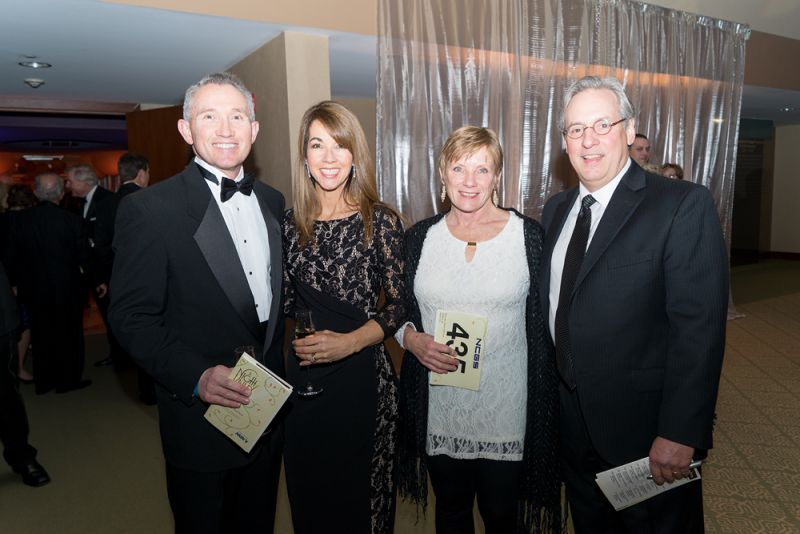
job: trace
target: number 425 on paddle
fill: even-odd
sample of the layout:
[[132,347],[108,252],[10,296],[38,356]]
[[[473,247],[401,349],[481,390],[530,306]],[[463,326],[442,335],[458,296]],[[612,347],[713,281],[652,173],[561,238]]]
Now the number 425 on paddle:
[[458,361],[458,369],[446,374],[430,373],[430,385],[444,385],[464,388],[477,391],[480,386],[481,370],[486,349],[485,341],[487,329],[487,317],[462,313],[454,311],[438,310],[436,320],[435,341],[452,347],[456,353]]

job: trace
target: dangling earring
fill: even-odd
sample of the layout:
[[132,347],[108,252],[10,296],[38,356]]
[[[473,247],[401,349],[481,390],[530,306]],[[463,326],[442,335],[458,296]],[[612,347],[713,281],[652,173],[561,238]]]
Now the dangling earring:
[[307,162],[308,161],[304,162],[304,165],[307,176],[309,179],[313,180],[313,177],[308,166]]
[[493,188],[492,198],[493,204],[496,206],[500,205],[499,204],[499,198],[498,193],[496,187],[494,190]]
[[441,184],[441,194],[440,199],[441,197],[441,202],[444,203],[446,199],[447,195],[446,194],[446,187],[444,182],[442,179]]
[[354,164],[352,164],[351,167],[350,179],[352,180],[356,178],[356,168]]

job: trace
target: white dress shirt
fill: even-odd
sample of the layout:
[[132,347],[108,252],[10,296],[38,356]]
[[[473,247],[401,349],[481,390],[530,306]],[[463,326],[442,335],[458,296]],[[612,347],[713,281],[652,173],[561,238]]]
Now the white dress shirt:
[[96,184],[87,194],[84,199],[83,209],[82,213],[82,217],[85,219],[87,215],[88,211],[90,205],[94,195],[98,187]]
[[581,182],[579,186],[579,193],[568,214],[553,250],[550,267],[549,312],[549,327],[552,336],[555,340],[555,320],[559,302],[561,281],[567,248],[575,227],[577,218],[583,198],[590,194],[597,201],[590,206],[592,218],[589,236],[587,243],[588,248],[601,219],[620,181],[631,165],[632,160],[628,159],[625,165],[612,181],[594,192],[589,192]]
[[[222,171],[195,156],[195,162],[216,176],[218,183],[205,180],[221,212],[236,249],[242,267],[254,299],[257,313],[261,322],[267,321],[273,297],[270,282],[271,269],[270,260],[270,248],[266,225],[257,197],[254,193],[248,196],[237,192],[223,203],[220,196],[221,180],[225,175]],[[238,182],[244,177],[242,168],[234,181]]]

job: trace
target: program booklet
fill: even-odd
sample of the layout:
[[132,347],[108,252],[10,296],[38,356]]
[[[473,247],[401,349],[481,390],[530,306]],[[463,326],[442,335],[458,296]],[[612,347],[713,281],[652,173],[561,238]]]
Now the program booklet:
[[649,466],[649,458],[645,457],[639,460],[605,471],[596,474],[596,482],[616,511],[629,507],[657,495],[701,478],[700,472],[695,468],[691,469],[689,477],[659,486],[652,480],[647,478],[650,473]]
[[249,355],[245,353],[240,358],[230,374],[230,378],[251,388],[250,403],[235,409],[218,405],[210,405],[205,414],[205,418],[245,451],[250,452],[290,395],[293,387]]
[[435,333],[434,337],[435,341],[450,346],[455,350],[458,363],[458,368],[454,371],[444,374],[430,372],[430,384],[438,386],[454,386],[477,391],[480,387],[480,380],[483,356],[486,350],[485,341],[488,321],[486,317],[453,311],[437,310]]

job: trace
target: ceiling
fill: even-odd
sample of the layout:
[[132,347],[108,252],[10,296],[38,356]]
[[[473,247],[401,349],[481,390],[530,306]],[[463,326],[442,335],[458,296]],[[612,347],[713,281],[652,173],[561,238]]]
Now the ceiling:
[[[331,93],[336,97],[374,97],[376,93],[376,37],[171,11],[85,0],[0,0],[4,15],[0,40],[0,111],[0,149],[18,151],[75,148],[124,148],[126,141],[123,113],[138,106],[173,105],[180,103],[185,89],[208,72],[227,69],[284,31],[298,31],[328,36],[331,71]],[[800,92],[745,87],[742,117],[773,120],[777,124],[800,123]],[[50,69],[32,69],[18,66],[30,58],[53,64]],[[25,86],[24,78],[40,78],[45,83],[36,89]],[[49,109],[52,113],[30,117],[33,110]],[[63,113],[64,108],[83,110],[82,114]],[[780,111],[781,107],[793,108],[790,112]]]

